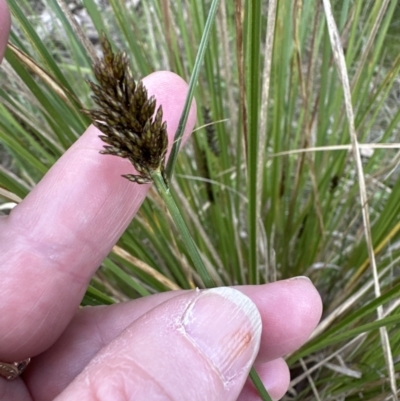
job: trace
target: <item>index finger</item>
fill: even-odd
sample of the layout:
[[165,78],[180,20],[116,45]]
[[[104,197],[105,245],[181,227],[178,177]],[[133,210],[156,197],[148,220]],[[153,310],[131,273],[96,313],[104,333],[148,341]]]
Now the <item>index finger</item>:
[[[0,304],[0,360],[13,361],[33,356],[48,348],[59,336],[74,314],[95,271],[128,225],[143,201],[150,186],[131,183],[120,175],[134,172],[132,165],[125,159],[99,154],[103,144],[98,137],[99,131],[92,125],[63,156],[21,204],[17,206],[6,220],[0,222],[0,273],[3,278],[0,284],[0,292],[3,300]],[[158,104],[162,104],[169,137],[170,145],[185,101],[187,85],[179,76],[168,72],[160,72],[151,75],[143,80],[149,94],[155,96]],[[194,125],[196,111],[193,105],[185,134],[190,133]]]
[[8,7],[5,1],[6,0],[0,0],[0,63],[2,61],[6,47],[10,30],[11,23],[11,19]]

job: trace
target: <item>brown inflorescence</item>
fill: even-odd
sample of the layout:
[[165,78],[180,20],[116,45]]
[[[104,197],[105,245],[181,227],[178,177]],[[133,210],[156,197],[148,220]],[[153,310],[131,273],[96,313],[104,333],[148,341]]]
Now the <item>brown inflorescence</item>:
[[84,111],[91,118],[92,122],[102,133],[99,137],[105,142],[104,149],[99,153],[119,156],[129,159],[137,171],[139,175],[127,174],[122,176],[132,181],[143,184],[152,182],[151,173],[157,171],[164,173],[164,164],[168,141],[166,126],[166,122],[163,122],[163,107],[159,106],[155,115],[156,101],[153,95],[149,99],[147,91],[142,82],[135,83],[133,79],[126,54],[121,52],[114,54],[107,38],[103,35],[101,41],[103,53],[103,58],[95,63],[93,70],[98,83],[88,82],[93,93],[93,98],[98,108]]

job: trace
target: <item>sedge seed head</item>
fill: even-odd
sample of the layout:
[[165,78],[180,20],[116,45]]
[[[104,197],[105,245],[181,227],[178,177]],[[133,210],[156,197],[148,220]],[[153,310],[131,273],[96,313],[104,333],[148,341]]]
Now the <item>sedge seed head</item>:
[[137,171],[138,175],[127,174],[122,176],[132,181],[140,183],[152,183],[151,172],[159,170],[164,173],[164,162],[168,144],[166,124],[163,120],[163,107],[159,106],[155,115],[156,101],[154,96],[149,97],[146,89],[140,80],[137,84],[132,76],[127,55],[121,52],[113,53],[111,46],[105,35],[102,35],[101,42],[103,53],[103,58],[96,62],[93,67],[94,74],[99,84],[89,81],[88,83],[93,93],[92,97],[97,106],[94,110],[83,110],[91,118],[92,122],[103,134],[99,136],[105,144],[101,153],[129,159]]

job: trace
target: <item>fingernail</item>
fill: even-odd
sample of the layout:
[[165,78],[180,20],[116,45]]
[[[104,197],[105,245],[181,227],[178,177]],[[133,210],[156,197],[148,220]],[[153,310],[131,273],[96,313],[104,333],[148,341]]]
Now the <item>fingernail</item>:
[[306,276],[298,276],[290,278],[289,277],[288,281],[297,280],[304,280],[310,282],[311,282],[310,278],[309,278]]
[[203,291],[193,302],[186,311],[183,317],[183,326],[187,336],[199,350],[213,365],[220,374],[224,382],[229,382],[241,373],[248,372],[258,352],[262,327],[260,314],[254,303],[239,291],[226,287],[222,287]]

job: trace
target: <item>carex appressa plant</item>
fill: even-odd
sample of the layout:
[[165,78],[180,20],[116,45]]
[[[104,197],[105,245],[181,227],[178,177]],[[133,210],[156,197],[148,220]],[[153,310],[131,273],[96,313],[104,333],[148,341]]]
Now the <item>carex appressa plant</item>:
[[[129,159],[139,174],[126,174],[122,176],[139,184],[154,182],[159,193],[166,205],[181,234],[182,239],[202,281],[199,285],[206,287],[214,287],[215,283],[206,268],[184,220],[170,192],[164,172],[164,165],[168,142],[166,123],[162,121],[163,115],[162,109],[160,105],[155,115],[156,99],[148,96],[147,91],[142,82],[135,83],[131,72],[126,54],[121,52],[114,54],[104,34],[101,39],[103,58],[94,64],[93,70],[98,83],[88,82],[93,92],[93,99],[97,105],[97,109],[84,111],[90,116],[93,124],[103,133],[99,136],[106,144],[100,153],[118,156]],[[252,368],[250,374],[251,378],[263,400],[271,400],[255,370]]]
[[155,112],[156,102],[155,97],[149,97],[146,89],[141,81],[135,84],[129,65],[127,54],[120,52],[114,53],[109,42],[106,37],[102,34],[101,43],[104,57],[94,63],[93,70],[98,83],[88,82],[93,92],[93,98],[98,108],[84,111],[91,118],[92,122],[101,132],[99,136],[105,144],[100,153],[107,155],[113,155],[129,159],[137,171],[138,175],[128,174],[122,175],[131,181],[142,184],[154,182],[159,194],[164,201],[182,236],[188,251],[205,287],[213,287],[214,283],[204,265],[194,242],[178,208],[170,192],[164,172],[164,163],[168,144],[166,123],[162,121],[163,114],[161,105]]
[[149,97],[147,90],[144,86],[142,80],[136,83],[131,72],[127,55],[122,52],[114,53],[107,38],[103,34],[101,41],[103,57],[94,64],[93,71],[98,83],[87,81],[93,93],[92,97],[98,108],[84,111],[90,116],[93,124],[103,133],[99,136],[106,144],[100,153],[128,158],[139,174],[126,174],[122,176],[140,184],[153,182],[152,173],[158,170],[163,176],[165,158],[168,142],[166,122],[163,122],[163,107],[159,106],[155,115],[156,101],[154,96]]

